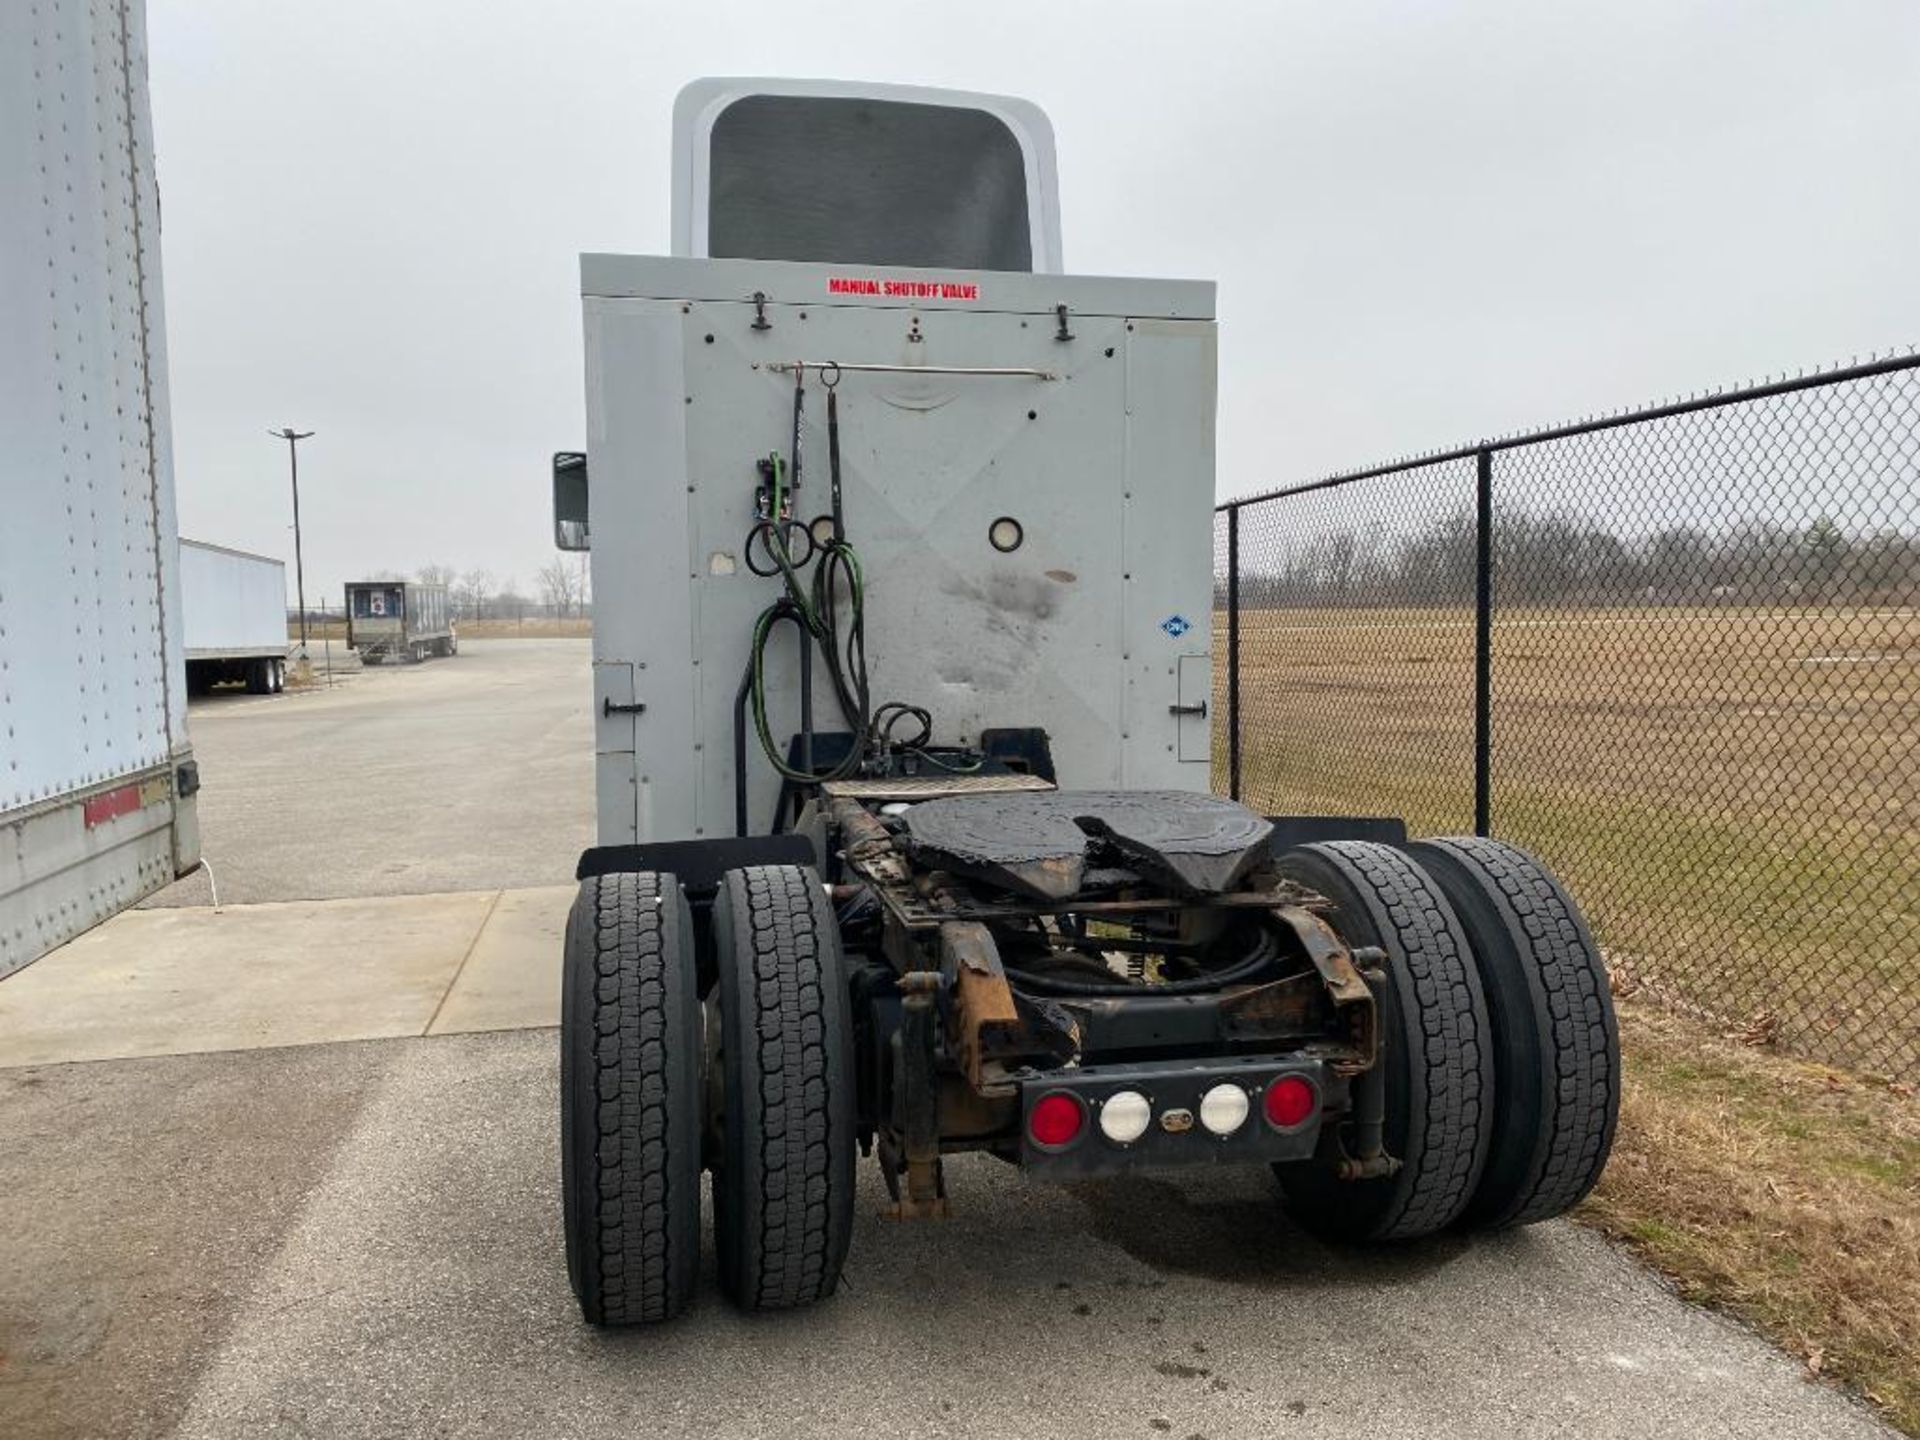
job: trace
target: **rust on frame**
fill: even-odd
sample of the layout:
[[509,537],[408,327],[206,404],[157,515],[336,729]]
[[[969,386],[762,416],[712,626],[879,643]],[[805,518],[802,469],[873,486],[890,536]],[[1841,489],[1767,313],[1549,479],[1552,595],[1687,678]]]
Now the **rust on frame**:
[[1372,991],[1354,963],[1349,950],[1325,919],[1304,906],[1288,904],[1274,907],[1272,914],[1293,933],[1319,976],[1322,988],[1347,1031],[1347,1041],[1355,1056],[1351,1073],[1373,1067],[1378,1055],[1377,1009]]
[[969,921],[944,923],[939,930],[941,970],[951,977],[954,1030],[958,1057],[971,1089],[986,1094],[996,1079],[988,1072],[991,1062],[1021,1053],[1025,1046],[1025,1028],[990,932],[984,924]]

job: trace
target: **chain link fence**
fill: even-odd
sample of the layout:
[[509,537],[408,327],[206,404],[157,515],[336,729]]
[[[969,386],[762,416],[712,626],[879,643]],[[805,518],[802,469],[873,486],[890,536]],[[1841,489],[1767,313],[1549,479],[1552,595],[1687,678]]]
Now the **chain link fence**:
[[1489,833],[1530,848],[1562,874],[1587,911],[1616,978],[1727,1032],[1912,1082],[1920,1075],[1920,354],[1467,447],[1224,505],[1216,517],[1216,786],[1269,813],[1402,814],[1416,833]]

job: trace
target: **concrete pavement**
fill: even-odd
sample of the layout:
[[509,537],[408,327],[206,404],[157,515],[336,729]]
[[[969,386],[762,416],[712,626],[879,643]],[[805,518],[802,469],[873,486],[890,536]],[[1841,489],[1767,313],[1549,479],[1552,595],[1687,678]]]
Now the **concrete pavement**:
[[[589,641],[582,639],[463,641],[458,656],[414,665],[374,666],[348,676],[339,686],[264,698],[226,691],[193,702],[188,723],[204,782],[198,804],[206,856],[224,904],[522,887],[569,882],[579,853],[591,843],[593,747]],[[205,873],[177,882],[146,903],[150,906],[207,905],[213,896]]]
[[574,886],[240,906],[138,910],[116,917],[0,985],[0,1063],[43,1064],[558,1024],[561,937]]

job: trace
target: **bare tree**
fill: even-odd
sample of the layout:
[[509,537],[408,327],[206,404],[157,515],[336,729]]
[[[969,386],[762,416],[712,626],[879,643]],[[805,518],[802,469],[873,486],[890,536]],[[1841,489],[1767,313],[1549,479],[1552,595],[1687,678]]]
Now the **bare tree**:
[[516,577],[508,576],[501,580],[496,591],[490,598],[488,604],[493,616],[500,619],[512,619],[517,623],[524,619],[526,604],[525,598],[518,591]]
[[557,556],[537,572],[536,581],[545,602],[556,617],[564,618],[573,612],[579,598],[579,572],[562,557]]
[[430,564],[418,568],[417,579],[421,584],[452,586],[457,575],[452,566],[441,564]]
[[477,568],[464,573],[454,590],[455,601],[463,617],[470,620],[483,618],[487,599],[493,591],[494,581],[490,573],[483,568]]

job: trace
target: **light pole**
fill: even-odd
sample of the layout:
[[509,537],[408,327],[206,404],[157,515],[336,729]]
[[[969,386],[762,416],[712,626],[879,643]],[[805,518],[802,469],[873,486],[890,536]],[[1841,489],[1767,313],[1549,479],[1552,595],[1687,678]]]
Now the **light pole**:
[[294,527],[295,533],[297,597],[300,613],[301,659],[307,659],[308,635],[308,620],[304,597],[304,578],[301,542],[297,458],[297,445],[299,441],[312,436],[315,432],[298,432],[289,426],[277,431],[268,430],[269,436],[287,441],[289,449]]

